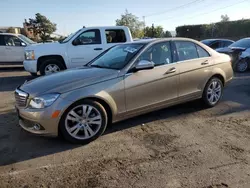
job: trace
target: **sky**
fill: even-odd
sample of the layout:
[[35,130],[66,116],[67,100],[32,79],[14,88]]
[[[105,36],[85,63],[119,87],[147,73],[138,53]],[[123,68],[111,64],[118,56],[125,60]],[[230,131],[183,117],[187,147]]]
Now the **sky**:
[[0,26],[9,26],[22,27],[25,18],[34,18],[36,13],[40,13],[46,16],[53,22],[57,24],[57,29],[56,33],[67,35],[85,26],[106,26],[115,25],[115,20],[120,18],[126,9],[131,13],[137,16],[141,21],[145,15],[145,23],[149,26],[153,24],[156,26],[161,25],[165,30],[174,31],[176,26],[208,23],[212,23],[220,21],[220,16],[226,14],[230,17],[230,20],[244,19],[250,18],[249,9],[250,11],[250,0],[167,0],[88,0],[44,0],[40,1],[28,0],[23,1],[19,0],[6,0],[0,2]]

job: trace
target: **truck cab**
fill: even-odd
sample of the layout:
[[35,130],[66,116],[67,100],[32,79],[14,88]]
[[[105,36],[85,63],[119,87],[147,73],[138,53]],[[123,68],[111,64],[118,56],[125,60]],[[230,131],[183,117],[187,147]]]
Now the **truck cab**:
[[38,72],[42,75],[46,75],[66,69],[71,68],[82,66],[86,64],[101,53],[107,49],[117,44],[128,42],[132,42],[132,37],[129,28],[124,26],[110,26],[106,27],[85,27],[68,36],[67,38],[60,42],[40,44],[28,46],[25,50],[25,59],[23,63],[25,70],[29,72],[33,75]]

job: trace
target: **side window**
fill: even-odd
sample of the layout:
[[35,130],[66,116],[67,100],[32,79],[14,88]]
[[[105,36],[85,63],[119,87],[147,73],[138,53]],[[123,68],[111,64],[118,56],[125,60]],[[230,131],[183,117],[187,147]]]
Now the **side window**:
[[84,45],[97,44],[101,44],[101,39],[100,30],[96,29],[92,29],[94,30],[89,30],[85,31],[78,36],[75,40],[80,45]]
[[232,44],[232,42],[228,41],[224,41],[223,43],[223,47],[226,47]]
[[153,61],[155,64],[155,66],[163,65],[172,63],[173,62],[172,57],[171,49],[170,44],[170,42],[161,42],[163,43],[159,43],[152,46],[139,57],[139,60],[144,60]]
[[105,30],[106,37],[107,43],[122,43],[126,42],[126,36],[124,30],[120,29],[110,29],[108,30],[109,29]]
[[183,61],[193,59],[199,58],[195,44],[191,42],[187,41],[175,41],[177,53],[179,58],[179,61]]
[[0,35],[0,46],[5,46],[4,40],[3,39],[4,35]]
[[200,58],[206,57],[210,57],[209,53],[204,49],[198,45],[196,45],[198,54]]
[[210,48],[215,49],[219,48],[220,47],[219,43],[220,44],[219,42],[214,42],[210,47]]
[[2,38],[4,38],[3,41],[4,39],[4,44],[7,46],[21,46],[21,40],[14,36],[11,36],[7,35]]

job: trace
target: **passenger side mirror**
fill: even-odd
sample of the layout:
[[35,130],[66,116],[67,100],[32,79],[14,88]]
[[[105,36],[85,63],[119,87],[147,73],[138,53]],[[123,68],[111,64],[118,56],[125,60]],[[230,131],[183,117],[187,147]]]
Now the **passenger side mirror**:
[[144,60],[140,60],[136,66],[135,67],[136,72],[137,71],[141,70],[152,69],[154,68],[154,63],[151,61]]

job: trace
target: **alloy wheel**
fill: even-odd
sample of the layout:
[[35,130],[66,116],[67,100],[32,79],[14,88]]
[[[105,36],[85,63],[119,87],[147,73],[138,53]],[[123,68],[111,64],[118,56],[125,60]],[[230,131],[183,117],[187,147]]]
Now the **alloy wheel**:
[[55,64],[48,64],[45,68],[45,75],[47,75],[57,72],[61,71],[60,70],[59,66]]
[[99,130],[100,130],[102,123],[102,118],[101,114],[96,108],[91,105],[83,104],[85,105],[79,105],[74,108],[68,113],[66,117],[65,122],[66,129],[69,134],[76,139],[85,140],[91,138],[96,135]]
[[237,70],[240,72],[245,72],[247,70],[248,66],[248,62],[247,61],[243,59],[244,60],[239,61],[237,65]]
[[220,100],[222,92],[222,87],[220,82],[216,80],[213,80],[208,87],[207,92],[207,99],[211,105],[214,105],[215,104]]

